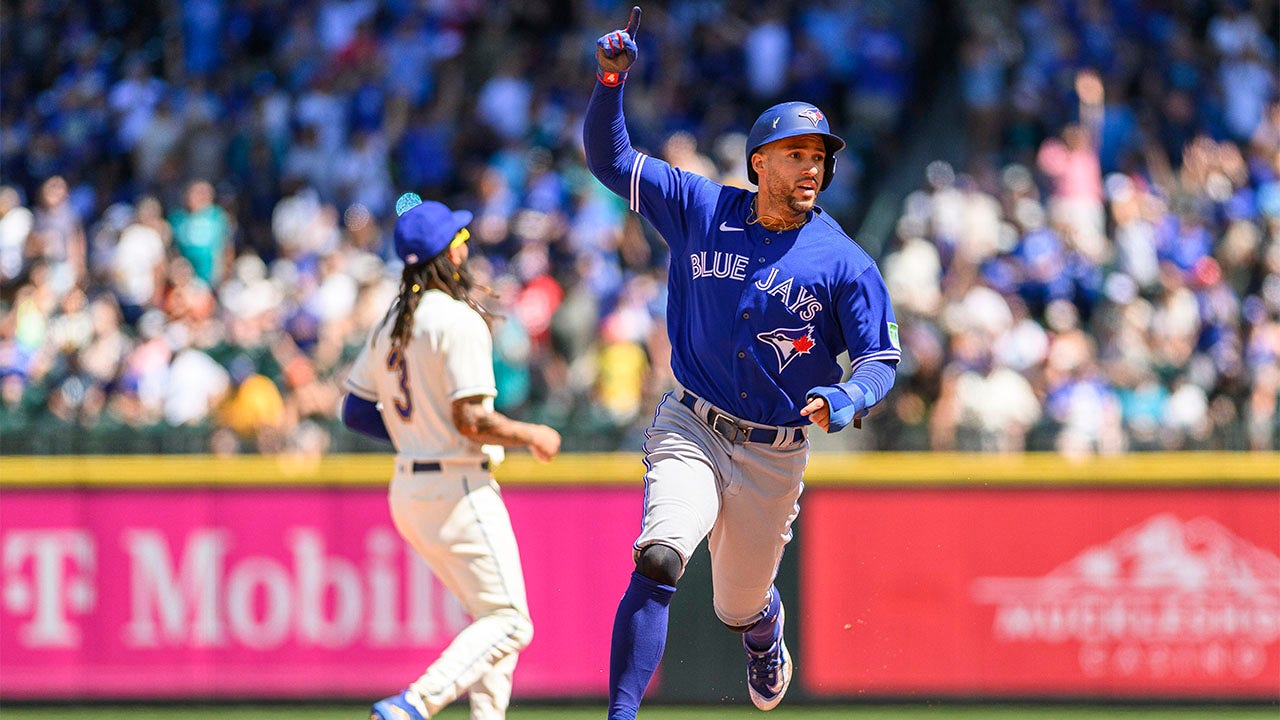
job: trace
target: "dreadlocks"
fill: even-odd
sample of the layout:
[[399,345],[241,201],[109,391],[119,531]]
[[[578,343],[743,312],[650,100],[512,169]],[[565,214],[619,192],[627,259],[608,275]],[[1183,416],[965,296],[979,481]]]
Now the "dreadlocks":
[[477,312],[487,324],[492,322],[493,315],[472,297],[472,290],[475,285],[474,280],[465,266],[455,265],[445,251],[431,260],[404,266],[397,302],[392,307],[391,312],[395,313],[395,322],[391,336],[392,346],[400,350],[407,342],[412,332],[414,316],[423,291],[432,287],[440,288],[456,299],[464,302]]

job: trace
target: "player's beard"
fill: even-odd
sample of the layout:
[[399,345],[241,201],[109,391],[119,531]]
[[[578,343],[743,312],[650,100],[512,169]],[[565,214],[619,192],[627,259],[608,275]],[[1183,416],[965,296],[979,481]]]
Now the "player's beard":
[[[798,187],[794,182],[785,181],[775,178],[768,178],[766,190],[770,200],[770,206],[776,208],[785,207],[793,213],[793,218],[782,218],[788,221],[798,221],[813,209],[818,195],[817,191],[810,197],[797,197]],[[815,188],[819,182],[815,180]]]

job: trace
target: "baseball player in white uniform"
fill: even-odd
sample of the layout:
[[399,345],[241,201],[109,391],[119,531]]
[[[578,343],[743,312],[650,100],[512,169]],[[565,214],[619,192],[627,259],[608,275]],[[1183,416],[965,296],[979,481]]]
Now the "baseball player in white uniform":
[[469,693],[472,720],[502,720],[507,712],[518,653],[529,644],[533,633],[516,539],[483,445],[526,446],[538,460],[549,461],[559,452],[560,435],[548,426],[513,421],[492,409],[496,391],[492,365],[492,340],[486,310],[471,298],[472,280],[466,268],[471,213],[406,194],[396,206],[395,250],[405,264],[398,297],[350,369],[342,411],[343,422],[351,429],[393,443],[397,453],[389,493],[390,512],[398,532],[430,566],[437,577],[456,596],[473,620],[407,690],[373,704],[370,720],[426,720],[464,693]]

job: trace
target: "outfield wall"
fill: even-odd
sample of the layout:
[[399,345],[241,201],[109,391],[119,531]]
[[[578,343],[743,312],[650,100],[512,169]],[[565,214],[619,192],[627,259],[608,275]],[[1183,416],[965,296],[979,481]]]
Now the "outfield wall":
[[[1273,699],[1280,697],[1280,454],[1137,455],[1073,462],[1055,456],[815,455],[810,463],[800,519],[778,581],[788,605],[788,639],[796,661],[795,700],[937,696]],[[456,603],[394,533],[384,501],[389,455],[303,459],[266,457],[0,457],[0,697],[7,699],[128,698],[365,698],[390,693],[413,678],[467,620]],[[606,693],[609,627],[631,566],[629,545],[638,530],[642,466],[637,455],[570,455],[544,466],[517,455],[497,470],[521,545],[536,636],[518,665],[516,693],[525,697],[600,697]],[[711,613],[709,562],[700,550],[675,595],[667,657],[653,692],[672,701],[746,700],[740,646]]]

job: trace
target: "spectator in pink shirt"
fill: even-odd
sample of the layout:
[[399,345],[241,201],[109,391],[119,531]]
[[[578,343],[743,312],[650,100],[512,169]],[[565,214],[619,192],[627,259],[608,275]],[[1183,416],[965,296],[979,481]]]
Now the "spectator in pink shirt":
[[1096,71],[1085,69],[1076,74],[1074,86],[1078,101],[1079,122],[1066,125],[1062,130],[1060,138],[1051,138],[1042,143],[1037,158],[1038,167],[1052,182],[1050,209],[1052,221],[1066,225],[1074,231],[1073,242],[1095,263],[1105,262],[1107,254],[1103,236],[1105,229],[1104,190],[1098,142],[1098,134],[1102,125],[1104,109],[1104,85]]

